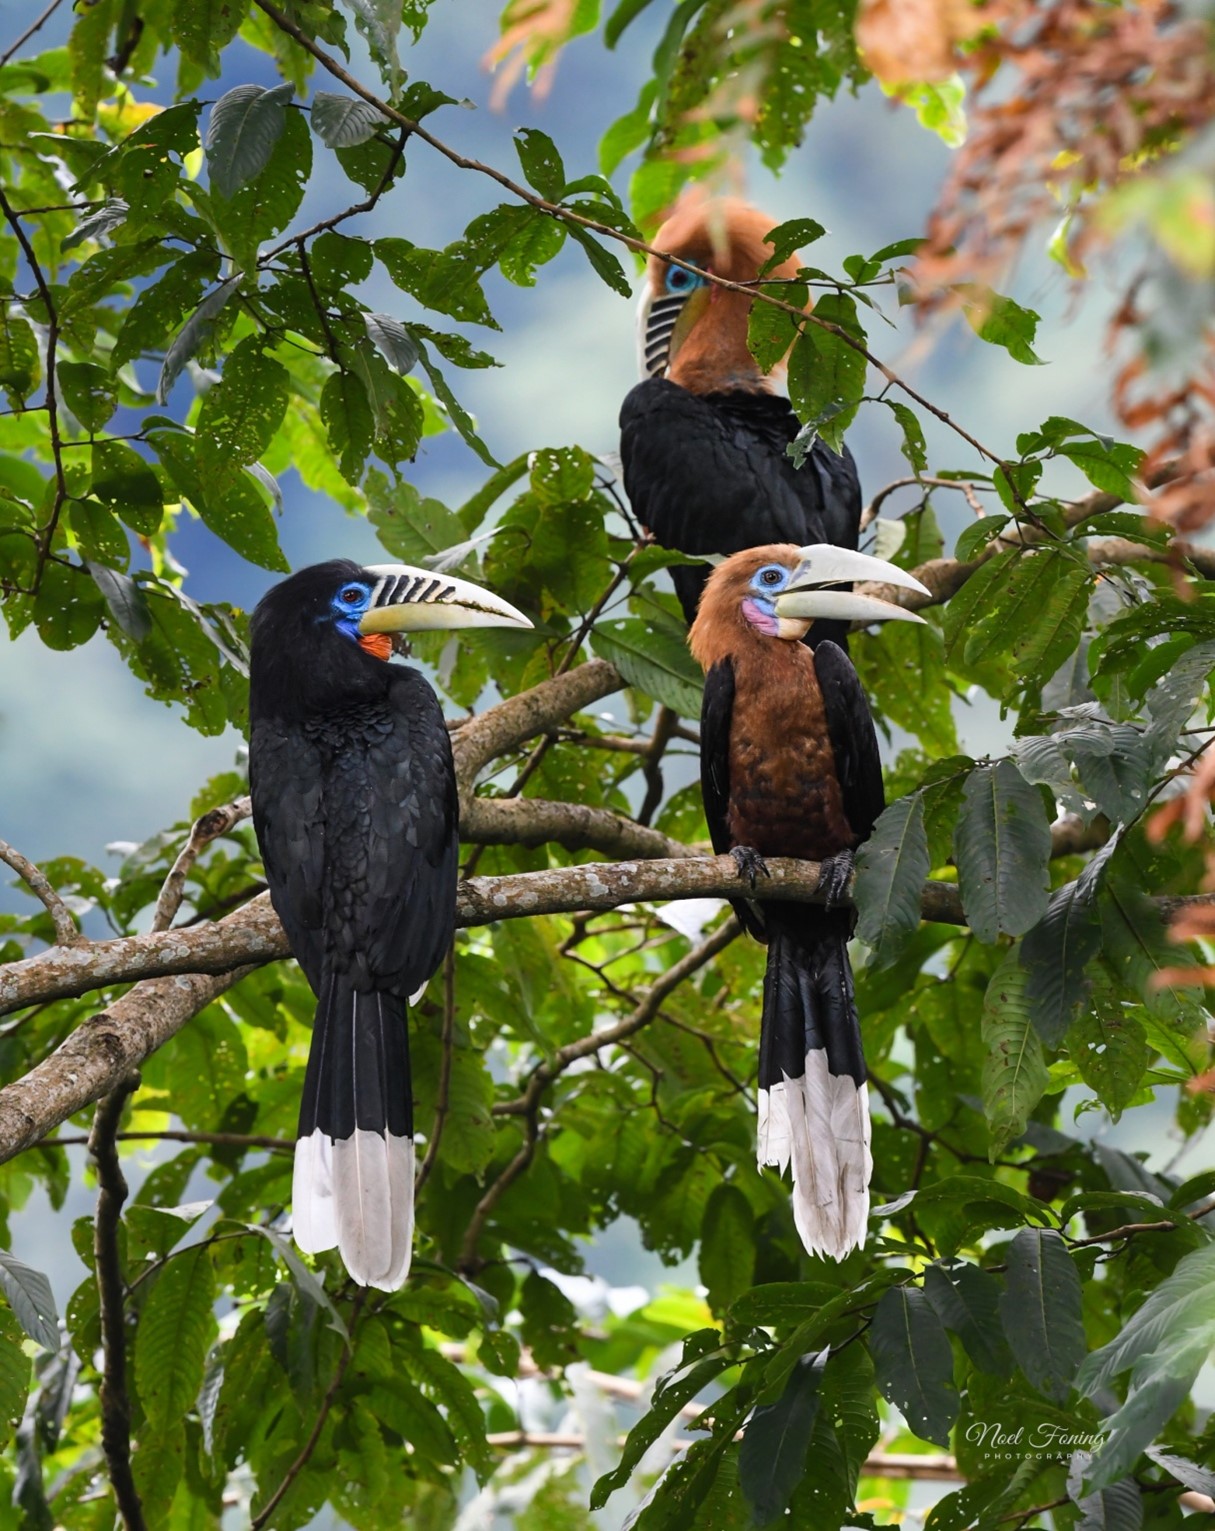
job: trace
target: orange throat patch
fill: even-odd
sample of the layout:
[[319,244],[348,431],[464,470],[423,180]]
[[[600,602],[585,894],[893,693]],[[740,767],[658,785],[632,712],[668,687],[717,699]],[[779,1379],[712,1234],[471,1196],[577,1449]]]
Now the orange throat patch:
[[392,656],[392,638],[390,633],[370,633],[359,637],[357,641],[360,647],[375,658],[386,661]]

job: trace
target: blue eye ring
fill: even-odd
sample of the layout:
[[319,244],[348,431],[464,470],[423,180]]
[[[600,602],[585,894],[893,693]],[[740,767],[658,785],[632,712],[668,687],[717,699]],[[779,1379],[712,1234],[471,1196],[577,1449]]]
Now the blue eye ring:
[[350,585],[339,591],[339,598],[344,604],[353,605],[359,603],[366,597],[366,591],[360,585]]
[[668,292],[680,295],[687,295],[704,284],[704,276],[700,273],[676,266],[669,266],[666,273],[665,285]]
[[755,576],[755,583],[766,587],[770,589],[784,584],[788,572],[778,565],[768,565],[760,569]]

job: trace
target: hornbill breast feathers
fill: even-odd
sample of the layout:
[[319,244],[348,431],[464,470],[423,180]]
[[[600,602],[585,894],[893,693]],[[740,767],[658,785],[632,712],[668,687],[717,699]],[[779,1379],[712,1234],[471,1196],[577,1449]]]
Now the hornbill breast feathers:
[[394,1290],[406,1280],[412,1249],[414,1159],[407,1006],[441,963],[454,935],[458,802],[449,736],[434,690],[416,669],[387,663],[395,634],[440,628],[532,625],[516,608],[470,582],[402,565],[361,566],[340,560],[305,568],[271,589],[257,606],[251,622],[249,765],[254,824],[273,904],[318,1002],[301,1107],[293,1190],[295,1240],[309,1253],[337,1247],[349,1272],[359,1283]]
[[[765,855],[788,855],[825,863],[823,881],[830,899],[838,899],[848,884],[854,848],[866,838],[885,805],[878,746],[866,698],[847,655],[829,640],[810,649],[800,642],[814,620],[924,620],[902,607],[839,588],[842,582],[871,579],[927,593],[914,577],[882,561],[839,547],[777,545],[750,549],[729,558],[710,574],[690,636],[692,651],[706,673],[701,725],[701,775],[706,818],[717,854],[732,853],[754,887]],[[840,1258],[865,1241],[871,1161],[864,1061],[847,947],[855,919],[851,908],[776,902],[757,897],[734,901],[745,928],[768,943],[760,1039],[758,1163],[792,1168],[794,1220],[807,1251]]]
[[[775,220],[736,199],[709,201],[685,198],[655,236],[654,248],[687,262],[693,270],[650,256],[638,318],[638,354],[643,380],[626,396],[620,415],[623,482],[636,516],[661,545],[692,555],[725,554],[770,543],[857,545],[862,507],[859,482],[851,453],[837,454],[816,438],[799,469],[786,450],[802,427],[787,399],[773,390],[780,366],[765,376],[746,346],[751,295],[719,288],[704,279],[705,272],[737,282],[754,282],[772,251],[765,239]],[[672,577],[687,620],[692,622],[708,570],[693,564],[672,569]],[[844,637],[843,625],[829,620],[816,626],[810,640]],[[796,274],[799,262],[794,255],[768,273],[776,280]]]

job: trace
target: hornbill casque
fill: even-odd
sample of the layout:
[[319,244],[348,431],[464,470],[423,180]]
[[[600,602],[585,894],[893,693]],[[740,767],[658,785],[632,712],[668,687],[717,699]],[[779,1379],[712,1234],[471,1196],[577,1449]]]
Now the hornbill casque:
[[361,1284],[395,1291],[406,1279],[413,1247],[414,1151],[407,1011],[446,954],[454,935],[458,816],[457,788],[448,733],[435,693],[418,670],[389,663],[398,635],[420,630],[532,625],[516,608],[467,581],[401,565],[368,566],[339,559],[305,568],[270,589],[251,619],[249,768],[254,824],[274,908],[318,1002],[301,1106],[293,1185],[293,1232],[306,1253],[337,1247],[350,1275]]
[[[832,640],[802,644],[811,623],[825,618],[837,621],[924,620],[900,606],[840,588],[855,580],[873,580],[923,591],[914,577],[877,558],[828,545],[798,547],[784,543],[736,553],[709,574],[688,642],[706,674],[701,723],[701,775],[705,812],[715,852],[731,854],[756,896],[732,901],[745,929],[768,944],[760,1037],[758,1162],[793,1171],[793,1210],[799,1234],[808,1252],[841,1258],[865,1241],[871,1161],[865,1065],[847,946],[856,919],[852,907],[835,907],[847,888],[855,847],[868,837],[885,804],[878,747],[868,703],[850,659]],[[827,906],[764,900],[759,889],[769,854],[823,862]]]
[[[626,395],[620,416],[623,483],[636,516],[662,546],[689,554],[722,555],[776,542],[825,543],[856,549],[862,509],[859,479],[851,453],[837,454],[816,438],[800,469],[786,451],[801,426],[788,400],[773,390],[782,367],[765,376],[746,346],[751,297],[712,286],[699,275],[650,256],[638,318],[639,363],[644,379]],[[692,195],[682,201],[656,234],[653,246],[703,270],[740,283],[754,281],[773,250],[764,239],[776,221],[738,199],[703,200]],[[692,623],[708,569],[693,565],[673,567],[671,574],[687,621]],[[816,624],[810,643],[829,637],[846,648],[846,622]],[[800,263],[796,254],[772,269],[771,278],[794,277]]]

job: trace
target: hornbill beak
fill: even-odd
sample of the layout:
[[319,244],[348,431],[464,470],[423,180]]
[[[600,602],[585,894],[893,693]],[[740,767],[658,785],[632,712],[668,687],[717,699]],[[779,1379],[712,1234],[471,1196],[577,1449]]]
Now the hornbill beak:
[[639,371],[642,378],[661,377],[665,372],[675,348],[677,324],[680,339],[697,319],[709,298],[708,289],[701,287],[678,293],[666,293],[656,296],[647,284],[639,304],[637,320],[637,347]]
[[515,627],[529,629],[534,625],[520,611],[491,592],[468,581],[405,565],[367,565],[367,573],[377,577],[368,609],[358,624],[361,634],[402,633],[477,627]]
[[836,587],[858,581],[881,583],[913,590],[931,598],[931,592],[913,576],[882,559],[829,544],[815,544],[799,549],[799,562],[791,576],[789,585],[773,599],[778,617],[812,621],[827,618],[864,622],[891,620],[925,622],[919,614],[897,604]]

